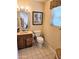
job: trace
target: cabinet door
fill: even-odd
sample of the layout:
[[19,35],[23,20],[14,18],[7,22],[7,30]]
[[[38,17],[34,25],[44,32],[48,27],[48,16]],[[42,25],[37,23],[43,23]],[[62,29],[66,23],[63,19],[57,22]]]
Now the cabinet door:
[[23,37],[21,36],[20,38],[19,36],[17,40],[19,41],[17,41],[18,45],[18,49],[26,48],[25,47],[25,41]]
[[27,47],[31,47],[32,46],[32,42],[33,38],[32,39],[32,34],[27,34],[29,35],[24,35],[25,37],[24,36],[25,40],[25,46]]
[[27,47],[31,47],[32,45],[32,38],[27,38],[26,41],[26,45]]

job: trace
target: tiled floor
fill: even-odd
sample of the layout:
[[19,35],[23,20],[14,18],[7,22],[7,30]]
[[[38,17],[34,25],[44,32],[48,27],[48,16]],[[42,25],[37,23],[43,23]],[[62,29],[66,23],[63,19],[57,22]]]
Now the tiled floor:
[[53,52],[47,47],[44,47],[40,48],[36,46],[32,46],[34,47],[27,48],[20,50],[19,49],[18,55],[19,53],[18,57],[19,55],[19,59],[54,59],[54,55],[55,56]]

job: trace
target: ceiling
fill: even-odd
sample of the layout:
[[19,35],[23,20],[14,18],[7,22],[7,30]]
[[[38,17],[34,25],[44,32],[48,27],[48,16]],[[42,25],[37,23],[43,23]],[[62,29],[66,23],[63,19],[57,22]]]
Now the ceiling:
[[45,2],[49,0],[33,0],[36,1],[41,2]]
[[52,0],[17,0],[17,2],[25,2],[30,1],[35,2],[33,1],[39,2],[43,2],[50,1]]

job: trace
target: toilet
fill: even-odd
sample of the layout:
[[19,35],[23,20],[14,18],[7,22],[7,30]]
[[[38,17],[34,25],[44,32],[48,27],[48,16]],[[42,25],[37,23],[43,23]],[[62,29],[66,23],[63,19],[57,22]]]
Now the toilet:
[[43,48],[44,39],[41,35],[41,31],[34,31],[36,37],[37,45],[37,46],[41,48],[42,46]]

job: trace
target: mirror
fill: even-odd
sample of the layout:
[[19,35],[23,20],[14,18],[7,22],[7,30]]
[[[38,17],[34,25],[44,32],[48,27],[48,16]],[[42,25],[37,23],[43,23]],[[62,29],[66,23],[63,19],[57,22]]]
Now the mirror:
[[29,20],[28,16],[29,18],[28,12],[24,10],[21,10],[17,12],[17,26],[18,24],[17,28],[19,31],[19,29],[23,31],[26,31],[28,28],[28,18]]

